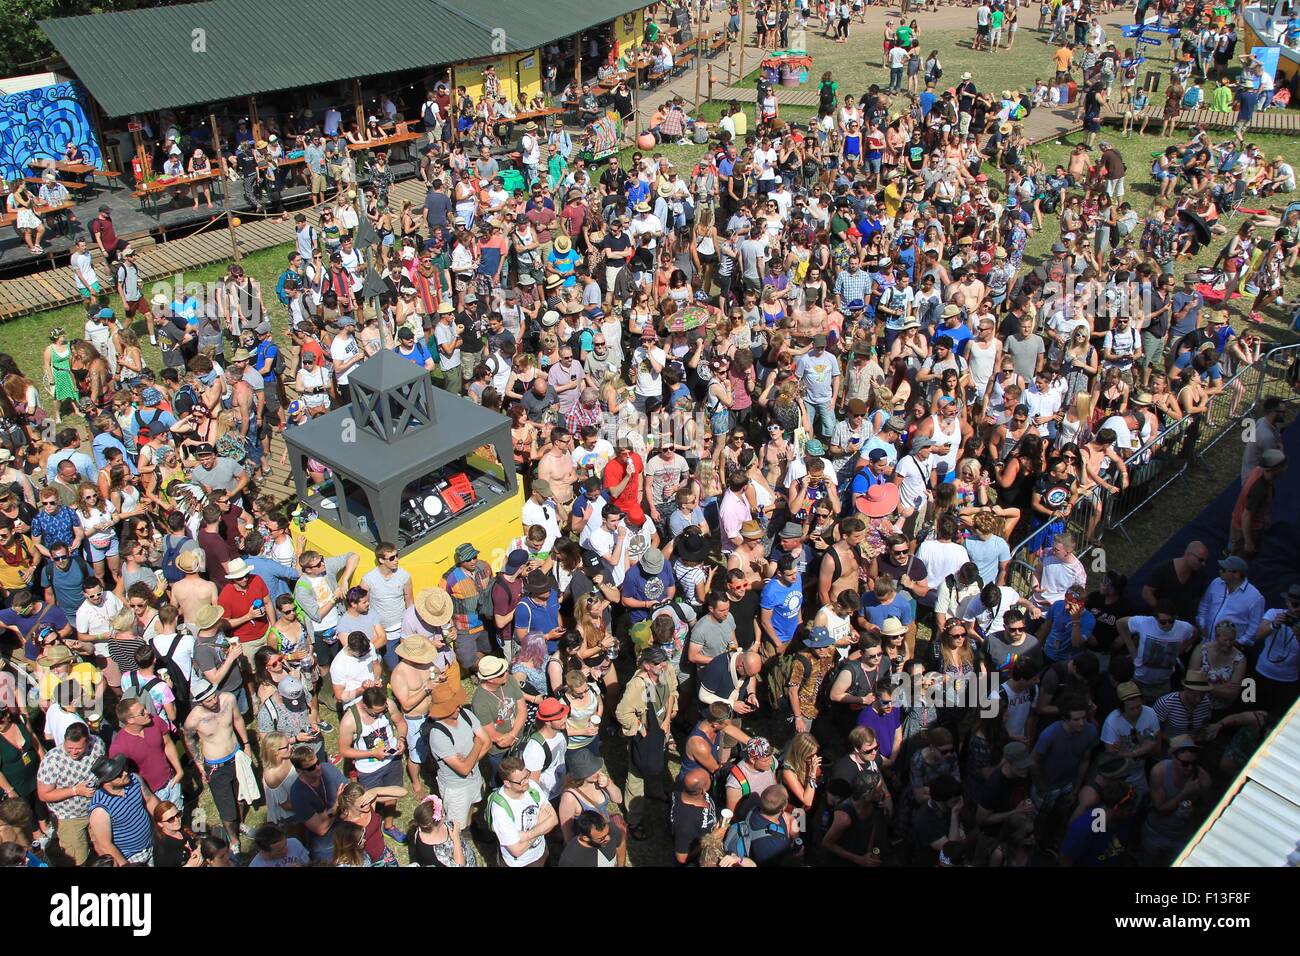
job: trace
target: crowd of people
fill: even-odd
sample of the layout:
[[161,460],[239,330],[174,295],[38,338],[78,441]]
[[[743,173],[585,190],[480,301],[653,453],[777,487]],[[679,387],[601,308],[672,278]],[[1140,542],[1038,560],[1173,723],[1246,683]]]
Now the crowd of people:
[[[1019,126],[1033,99],[980,91],[969,73],[947,90],[937,53],[913,108],[899,112],[879,85],[852,96],[824,75],[819,119],[803,128],[769,116],[749,131],[741,110],[689,172],[644,153],[554,175],[525,159],[514,195],[492,153],[431,137],[422,169],[429,195],[371,255],[387,283],[378,315],[363,301],[356,223],[295,221],[295,247],[274,292],[289,322],[273,325],[259,285],[234,266],[213,301],[145,295],[126,248],[115,296],[87,287],[85,338],[54,328],[41,371],[0,355],[0,635],[0,865],[387,866],[621,866],[983,866],[1168,864],[1300,689],[1300,582],[1273,608],[1250,582],[1251,561],[1267,543],[1286,407],[1276,399],[1257,409],[1229,551],[1220,557],[1196,541],[1131,594],[1125,575],[1080,560],[1101,533],[1108,497],[1146,481],[1153,453],[1190,454],[1195,444],[1159,450],[1162,432],[1205,411],[1233,371],[1259,359],[1259,344],[1206,304],[1200,276],[1174,277],[1183,208],[1210,218],[1220,193],[1256,162],[1239,136],[1216,145],[1200,130],[1168,154],[1177,179],[1142,220],[1125,198],[1123,158],[1105,142],[1052,171],[1039,165]],[[306,546],[293,510],[262,491],[273,435],[346,403],[351,370],[384,347],[427,369],[441,387],[510,418],[515,471],[525,493],[518,538],[496,566],[465,540],[441,585],[417,590],[397,545],[380,542],[364,575],[359,552],[323,554]],[[1295,261],[1297,225],[1278,221],[1253,272],[1250,225],[1235,230],[1222,256],[1268,307]],[[1046,229],[1054,239],[1041,264],[1024,262],[1029,236]],[[133,324],[147,319],[151,369]],[[56,420],[81,411],[89,433]]]

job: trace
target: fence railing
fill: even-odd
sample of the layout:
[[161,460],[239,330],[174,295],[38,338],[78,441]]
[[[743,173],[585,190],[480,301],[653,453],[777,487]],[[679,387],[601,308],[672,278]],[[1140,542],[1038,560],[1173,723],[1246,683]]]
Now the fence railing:
[[[1180,419],[1138,448],[1125,460],[1130,474],[1130,486],[1115,493],[1105,492],[1080,500],[1066,520],[1066,527],[1081,545],[1077,552],[1083,560],[1097,546],[1089,541],[1092,530],[1115,530],[1128,537],[1124,525],[1185,474],[1191,467],[1228,434],[1244,435],[1243,424],[1267,396],[1277,395],[1292,401],[1300,401],[1300,393],[1292,383],[1292,367],[1300,358],[1300,344],[1273,348],[1258,361],[1239,370],[1212,399],[1205,413]],[[1032,580],[1038,566],[1038,556],[1029,549],[1033,534],[1013,547],[1008,584],[1027,597],[1032,589]]]

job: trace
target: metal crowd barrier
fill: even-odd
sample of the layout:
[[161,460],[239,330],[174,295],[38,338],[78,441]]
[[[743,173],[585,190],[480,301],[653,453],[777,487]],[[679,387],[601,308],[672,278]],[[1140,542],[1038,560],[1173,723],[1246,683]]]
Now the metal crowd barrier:
[[[1127,460],[1130,478],[1129,487],[1117,493],[1102,492],[1099,499],[1081,499],[1065,523],[1081,546],[1086,540],[1094,508],[1102,508],[1101,528],[1127,535],[1124,525],[1181,477],[1216,444],[1230,434],[1242,435],[1242,424],[1267,396],[1278,395],[1290,403],[1300,403],[1300,344],[1275,347],[1254,363],[1239,370],[1225,385],[1223,391],[1211,399],[1210,406],[1203,415],[1181,419],[1137,449]],[[1032,589],[1032,578],[1038,566],[1038,556],[1028,550],[1032,536],[1013,546],[1008,584],[1027,597]],[[1094,546],[1085,544],[1076,552],[1083,561]]]

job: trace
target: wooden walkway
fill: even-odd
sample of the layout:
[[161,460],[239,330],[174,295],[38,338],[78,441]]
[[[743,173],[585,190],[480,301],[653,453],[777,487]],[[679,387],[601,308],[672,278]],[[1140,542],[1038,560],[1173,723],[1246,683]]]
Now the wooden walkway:
[[[198,269],[233,259],[230,232],[221,223],[215,223],[203,231],[162,243],[133,240],[142,284],[165,280],[185,271]],[[80,298],[70,267],[65,266],[22,277],[0,281],[0,321],[79,302]],[[282,222],[241,212],[237,217],[244,220],[234,229],[241,256],[293,241],[292,219]],[[418,180],[411,178],[395,184],[390,194],[398,208],[403,199],[423,203],[426,189]],[[103,291],[111,291],[110,270],[97,252],[95,262]],[[319,219],[319,210],[314,207],[303,210],[314,225]]]
[[[811,82],[797,87],[775,86],[775,90],[778,106],[792,106],[816,108],[819,104],[819,91]],[[752,86],[747,87],[734,85],[714,89],[713,101],[725,101],[735,100],[742,104],[754,105],[756,98],[756,88]]]
[[[1300,110],[1290,109],[1270,109],[1255,114],[1247,127],[1247,132],[1286,135],[1300,133]],[[1187,128],[1203,126],[1209,129],[1231,130],[1236,122],[1236,113],[1212,110],[1208,108],[1182,109],[1176,126]],[[1147,120],[1148,132],[1154,125],[1157,130],[1163,121],[1163,105],[1150,104],[1138,115]],[[1107,123],[1122,124],[1126,112],[1114,103],[1108,103],[1103,111],[1102,120]]]

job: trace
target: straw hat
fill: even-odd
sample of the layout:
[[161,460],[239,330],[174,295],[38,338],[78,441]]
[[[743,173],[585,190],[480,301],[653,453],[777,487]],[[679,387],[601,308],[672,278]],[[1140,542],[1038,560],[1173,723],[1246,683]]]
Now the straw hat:
[[418,594],[415,602],[419,615],[424,622],[435,627],[445,627],[451,622],[453,610],[452,600],[446,589],[434,587],[425,589]]
[[425,636],[418,634],[413,634],[403,637],[399,643],[395,652],[399,658],[413,664],[425,664],[432,663],[438,653],[432,644]]
[[202,607],[195,613],[194,624],[199,630],[209,629],[217,625],[224,616],[224,610],[219,606],[210,604]]

